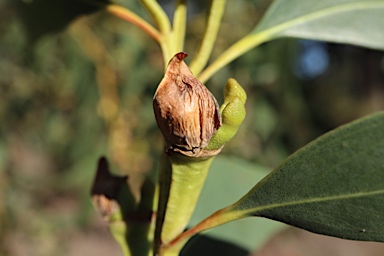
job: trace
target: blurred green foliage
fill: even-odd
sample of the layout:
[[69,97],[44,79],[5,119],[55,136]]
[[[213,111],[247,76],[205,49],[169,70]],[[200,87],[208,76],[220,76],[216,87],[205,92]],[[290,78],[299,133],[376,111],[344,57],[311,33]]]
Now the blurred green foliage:
[[[116,172],[128,173],[133,177],[138,173],[149,173],[157,166],[159,153],[162,149],[162,140],[154,120],[152,110],[152,96],[162,76],[162,59],[159,47],[150,38],[134,26],[102,12],[81,16],[96,10],[74,0],[55,6],[49,1],[2,1],[0,8],[0,255],[8,256],[27,255],[79,255],[82,247],[98,248],[105,245],[95,238],[94,233],[107,240],[103,222],[90,204],[89,193],[98,157],[103,154],[109,157]],[[247,117],[238,134],[222,151],[241,167],[242,163],[262,165],[267,169],[273,168],[289,154],[324,132],[341,124],[384,107],[383,53],[349,46],[325,45],[331,63],[325,73],[311,79],[301,80],[293,73],[294,62],[300,57],[301,49],[296,40],[287,39],[271,42],[253,50],[216,74],[206,85],[222,102],[222,89],[228,77],[235,77],[248,93]],[[260,18],[270,1],[230,1],[213,55],[216,56],[252,28]],[[203,33],[205,17],[202,3],[189,16],[186,52],[193,56]],[[119,1],[146,17],[142,9],[135,1]],[[105,255],[101,249],[93,249],[92,255]],[[129,182],[140,185],[140,179],[133,178]],[[74,246],[77,241],[84,241],[81,245]],[[230,191],[222,191],[223,198]],[[90,255],[86,249],[83,255]]]

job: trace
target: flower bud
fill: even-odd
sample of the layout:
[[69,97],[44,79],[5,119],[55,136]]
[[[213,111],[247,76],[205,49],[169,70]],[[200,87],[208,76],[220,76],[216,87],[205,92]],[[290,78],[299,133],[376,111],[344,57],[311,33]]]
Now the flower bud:
[[153,104],[156,121],[165,139],[167,152],[177,152],[187,156],[197,157],[213,155],[219,152],[206,152],[203,150],[208,144],[211,138],[216,132],[221,125],[221,118],[217,101],[205,86],[198,80],[194,76],[186,64],[183,60],[188,54],[181,52],[175,55],[169,62],[165,75],[158,87],[154,97]]

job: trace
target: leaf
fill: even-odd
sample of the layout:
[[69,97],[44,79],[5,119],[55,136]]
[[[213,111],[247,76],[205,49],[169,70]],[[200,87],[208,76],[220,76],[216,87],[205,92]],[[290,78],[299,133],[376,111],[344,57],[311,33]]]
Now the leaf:
[[277,38],[286,37],[292,37],[358,45],[360,46],[384,50],[384,33],[381,33],[384,22],[384,0],[324,0],[320,1],[314,0],[275,0],[252,32],[235,43],[225,51],[198,76],[198,79],[204,83],[206,81],[221,68],[248,51],[261,44]]
[[265,33],[270,34],[272,38],[283,37],[293,37],[351,44],[378,49],[384,49],[384,34],[380,32],[384,23],[384,0],[321,0],[323,1],[293,0],[289,1],[283,0],[275,0],[261,21],[252,33],[253,34]]
[[[194,213],[192,217],[190,225],[194,225],[207,216],[218,209],[222,208],[237,200],[249,190],[254,184],[262,179],[270,171],[261,165],[253,164],[239,158],[219,155],[214,161],[209,173]],[[272,220],[258,218],[258,220],[250,219],[246,219],[230,223],[207,231],[205,235],[234,243],[250,251],[252,251],[263,245],[269,238],[280,230],[286,226]]]
[[258,216],[273,219],[317,233],[353,240],[379,241],[384,242],[384,122],[384,112],[380,112],[343,126],[326,134],[309,144],[292,155],[276,169],[260,182],[247,194],[236,203],[220,211],[215,218],[228,221],[249,216]]

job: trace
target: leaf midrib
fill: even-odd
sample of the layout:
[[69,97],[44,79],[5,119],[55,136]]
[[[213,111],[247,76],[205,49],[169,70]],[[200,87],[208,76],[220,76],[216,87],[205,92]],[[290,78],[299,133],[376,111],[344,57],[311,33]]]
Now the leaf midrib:
[[232,213],[236,212],[241,213],[242,216],[249,215],[256,215],[254,214],[263,210],[267,210],[275,208],[304,204],[313,203],[317,203],[329,201],[342,200],[363,197],[372,196],[377,195],[384,194],[384,189],[379,189],[381,190],[377,190],[362,192],[344,194],[333,196],[320,197],[304,199],[304,200],[293,201],[281,203],[270,204],[248,209],[246,210],[235,210],[231,211]]
[[371,2],[357,3],[351,3],[343,4],[326,8],[312,12],[307,14],[287,21],[259,31],[260,32],[255,31],[255,36],[260,36],[260,34],[276,35],[281,32],[297,25],[304,22],[308,22],[313,20],[318,19],[338,13],[350,11],[355,10],[367,9],[380,8],[384,8],[384,3],[379,3],[376,1],[369,1]]

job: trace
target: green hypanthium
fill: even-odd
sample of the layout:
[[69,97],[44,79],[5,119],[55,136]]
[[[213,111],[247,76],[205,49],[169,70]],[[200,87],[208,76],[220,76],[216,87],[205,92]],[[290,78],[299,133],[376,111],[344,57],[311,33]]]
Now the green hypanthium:
[[111,232],[121,246],[125,255],[139,256],[160,255],[178,255],[189,238],[202,231],[239,219],[251,216],[263,217],[279,221],[317,233],[346,239],[384,242],[384,159],[384,112],[379,112],[340,127],[320,137],[293,154],[271,172],[238,201],[212,214],[196,225],[186,230],[212,163],[227,142],[234,137],[245,117],[246,93],[234,78],[229,78],[224,88],[224,101],[220,107],[215,98],[203,84],[221,68],[256,46],[280,37],[293,37],[354,44],[377,49],[384,49],[384,38],[377,24],[384,24],[384,0],[372,0],[275,0],[253,30],[230,47],[207,66],[219,29],[226,4],[226,0],[212,0],[206,23],[206,29],[197,53],[187,53],[192,57],[188,66],[183,60],[188,56],[183,51],[186,28],[187,0],[176,0],[172,24],[162,8],[155,0],[140,0],[153,19],[155,27],[125,7],[114,4],[105,5],[104,10],[138,26],[160,45],[164,60],[165,74],[153,98],[154,115],[165,142],[157,182],[147,179],[142,185],[140,203],[136,202],[127,185],[126,178],[110,175],[106,158],[100,159],[97,174],[92,192],[96,204],[108,223]]

